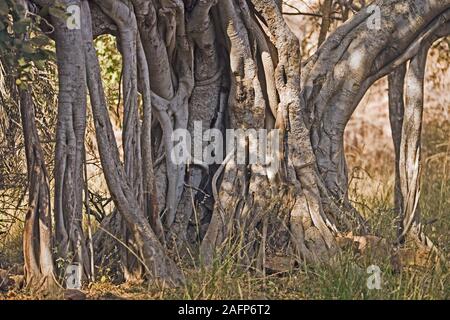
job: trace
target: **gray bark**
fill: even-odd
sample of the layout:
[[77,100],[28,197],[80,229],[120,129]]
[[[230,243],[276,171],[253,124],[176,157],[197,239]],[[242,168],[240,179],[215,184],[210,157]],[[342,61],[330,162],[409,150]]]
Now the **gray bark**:
[[[91,274],[88,250],[86,246],[82,223],[83,191],[84,185],[83,176],[84,143],[86,124],[86,91],[85,86],[86,80],[85,61],[83,51],[81,29],[69,29],[65,20],[55,17],[52,20],[55,30],[55,34],[59,82],[58,111],[58,118],[56,136],[55,167],[55,204],[56,242],[58,246],[58,253],[67,264],[80,264],[83,269],[84,276],[89,279]],[[66,7],[70,5],[76,5],[81,6],[81,0],[64,0],[63,3]]]
[[[299,41],[288,28],[280,11],[280,2],[272,0],[124,1],[117,0],[93,1],[65,0],[82,5],[83,25],[80,31],[69,31],[55,20],[60,86],[55,206],[58,239],[67,248],[71,247],[79,262],[85,262],[81,222],[82,148],[84,137],[86,79],[93,111],[99,152],[106,181],[117,210],[109,220],[111,226],[122,225],[122,231],[110,229],[123,248],[121,256],[125,277],[129,280],[145,275],[150,279],[176,284],[183,282],[183,275],[171,257],[198,245],[204,262],[210,264],[216,256],[220,259],[237,248],[236,258],[246,266],[264,269],[268,256],[283,253],[300,261],[317,262],[328,260],[337,250],[336,238],[346,231],[369,232],[365,222],[348,200],[347,170],[343,147],[343,134],[347,123],[367,89],[378,79],[393,72],[390,83],[403,77],[399,67],[412,60],[405,83],[423,83],[423,49],[436,35],[447,32],[450,0],[414,1],[378,0],[373,3],[381,8],[381,29],[372,29],[369,13],[363,10],[341,26],[326,39],[315,54],[302,67]],[[273,172],[265,166],[257,164],[239,164],[229,155],[220,166],[206,166],[195,158],[188,166],[173,163],[170,156],[175,146],[171,139],[175,129],[186,129],[194,135],[193,125],[196,120],[203,120],[203,128],[279,129],[281,149],[274,155],[280,162],[280,170]],[[391,114],[398,161],[398,206],[402,205],[404,230],[409,229],[416,211],[418,168],[410,165],[417,163],[422,96],[412,89],[407,90],[401,138],[399,132],[402,101],[399,83],[391,85]],[[124,163],[121,163],[105,99],[93,37],[102,32],[111,32],[118,36],[123,62],[124,123],[123,127]],[[329,27],[325,16],[321,43]],[[212,198],[207,206],[199,198],[203,196]],[[70,213],[77,222],[66,224]],[[406,124],[409,118],[414,124],[412,131]],[[138,92],[142,97],[142,107],[138,103]],[[101,237],[98,244],[108,238]],[[249,144],[245,145],[247,156]]]
[[50,291],[57,288],[57,282],[55,276],[55,270],[52,255],[52,232],[51,213],[49,181],[43,153],[35,122],[35,116],[33,100],[30,91],[25,89],[19,89],[20,101],[20,106],[24,138],[25,150],[27,161],[28,179],[29,183],[28,196],[28,209],[26,215],[23,237],[23,245],[25,268],[25,284],[29,288],[46,291]]
[[[363,10],[336,30],[325,42],[314,56],[309,59],[304,68],[302,78],[302,97],[305,105],[304,110],[305,121],[311,129],[311,139],[319,171],[330,195],[337,201],[343,204],[344,212],[352,212],[347,193],[347,170],[343,147],[343,135],[346,125],[355,109],[369,87],[379,78],[389,73],[416,54],[419,49],[438,29],[446,27],[446,18],[450,5],[449,1],[412,1],[405,3],[394,1],[375,1],[381,10],[381,26],[379,30],[371,29],[368,23],[369,13]],[[345,220],[355,221],[358,226],[363,223],[355,213]],[[411,23],[405,24],[397,17],[406,14]]]
[[[91,27],[88,23],[83,26],[83,36],[87,66],[89,70],[87,81],[94,115],[96,131],[102,165],[109,189],[120,214],[127,223],[127,227],[132,233],[139,252],[133,253],[144,266],[149,280],[159,280],[169,285],[178,284],[183,280],[183,275],[174,263],[167,256],[165,251],[144,215],[138,199],[139,195],[135,193],[124,167],[120,162],[117,146],[108,113],[101,80],[99,63],[93,44]],[[89,6],[84,2],[83,12],[88,18],[90,15]]]
[[[389,115],[395,155],[395,174],[394,197],[394,205],[395,211],[399,217],[402,216],[403,208],[403,202],[400,181],[400,170],[399,165],[400,149],[402,133],[404,110],[404,97],[403,93],[404,89],[404,79],[406,72],[406,64],[404,64],[392,72],[388,77],[389,95]],[[399,218],[397,222],[400,236],[401,233],[402,225],[402,219]]]

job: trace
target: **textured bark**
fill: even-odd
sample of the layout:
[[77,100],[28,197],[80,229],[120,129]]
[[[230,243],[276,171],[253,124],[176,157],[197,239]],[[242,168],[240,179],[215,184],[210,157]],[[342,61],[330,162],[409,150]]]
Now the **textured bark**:
[[[91,274],[88,251],[82,225],[83,190],[84,186],[83,176],[84,143],[86,123],[86,72],[82,41],[81,29],[69,29],[65,20],[56,17],[52,19],[55,30],[56,49],[57,55],[59,86],[55,160],[55,205],[56,241],[58,248],[58,255],[63,258],[66,264],[81,264],[84,276],[89,279]],[[73,5],[82,5],[80,0],[64,0],[62,4],[66,6]]]
[[394,208],[399,217],[398,223],[399,236],[402,232],[402,223],[401,218],[403,210],[403,201],[400,183],[400,172],[399,163],[403,121],[404,113],[404,97],[403,93],[404,89],[404,79],[406,72],[406,64],[404,64],[395,70],[388,76],[389,96],[389,115],[395,155],[395,174],[394,197]]
[[395,151],[395,209],[398,216],[398,243],[404,243],[406,237],[410,235],[428,247],[434,248],[433,244],[423,232],[420,222],[420,209],[418,205],[420,193],[421,157],[420,159],[421,145],[422,116],[424,107],[424,77],[428,50],[434,41],[449,34],[450,26],[447,22],[435,30],[433,34],[425,39],[417,53],[411,60],[408,67],[404,64],[390,74],[389,79],[389,105],[391,125]]
[[405,78],[405,106],[403,119],[402,134],[399,156],[399,167],[400,185],[402,197],[402,207],[401,215],[402,223],[400,241],[403,241],[403,237],[413,228],[418,229],[420,228],[418,212],[418,204],[420,192],[420,173],[421,151],[420,142],[422,127],[423,104],[424,100],[424,78],[428,47],[424,47],[419,50],[418,55],[413,58],[410,63]]
[[[381,10],[381,26],[379,30],[369,28],[367,21],[369,13],[364,10],[338,28],[325,42],[314,56],[309,59],[303,71],[302,80],[302,97],[305,104],[305,119],[311,130],[311,139],[317,160],[317,164],[327,190],[336,201],[343,204],[344,212],[351,212],[350,217],[340,214],[344,219],[340,224],[349,224],[348,229],[355,229],[354,224],[361,225],[362,221],[354,212],[348,200],[347,189],[348,185],[346,163],[343,150],[343,135],[345,127],[356,107],[369,87],[379,78],[389,73],[416,54],[419,49],[438,29],[446,27],[446,19],[450,5],[450,1],[415,1],[403,2],[386,0],[374,2]],[[404,24],[406,18],[410,23]]]
[[[138,34],[136,19],[127,6],[119,1],[98,1],[97,4],[112,20],[118,26],[118,35],[121,53],[123,58],[122,82],[124,111],[123,128],[122,136],[125,172],[137,197],[138,204],[140,208],[140,213],[145,214],[143,210],[149,208],[145,204],[143,171],[141,141],[141,127],[138,106],[137,66]],[[135,245],[133,235],[128,229],[125,222],[119,214],[116,218],[121,219],[121,238],[128,247],[128,248],[121,246],[121,258],[124,271],[124,276],[127,281],[136,281],[140,279],[145,271],[143,266],[136,258],[130,250],[136,251],[139,249]]]
[[40,290],[49,291],[57,288],[57,282],[55,276],[55,270],[52,255],[52,233],[51,216],[50,193],[47,170],[45,165],[43,153],[35,122],[35,117],[34,106],[30,92],[25,89],[20,89],[20,106],[24,138],[25,150],[27,161],[27,166],[29,186],[28,191],[28,208],[26,216],[23,237],[23,242],[25,281],[27,287]]
[[333,0],[324,0],[323,4],[322,5],[322,21],[319,35],[318,46],[319,47],[325,40],[330,27],[331,21],[332,1]]
[[[422,46],[411,60],[406,70],[405,66],[397,70],[391,75],[389,84],[391,121],[393,119],[393,133],[396,157],[395,204],[398,216],[398,235],[397,244],[410,246],[412,242],[418,252],[437,253],[438,257],[442,258],[439,250],[426,235],[423,230],[420,218],[420,209],[419,205],[421,177],[422,172],[421,161],[421,136],[424,106],[424,84],[425,70],[428,51],[433,42],[443,36],[447,36],[450,30],[448,25],[436,31]],[[428,258],[431,263],[436,260]]]
[[[183,280],[183,276],[178,268],[166,255],[165,251],[144,215],[136,193],[123,165],[120,163],[119,154],[112,127],[109,117],[100,75],[100,68],[93,44],[91,25],[87,23],[82,26],[86,61],[89,72],[87,80],[94,117],[97,137],[102,165],[109,189],[120,214],[127,223],[127,227],[132,233],[138,252],[134,252],[135,257],[144,265],[147,276],[152,280],[160,280],[169,285],[178,284]],[[89,5],[83,3],[83,12],[86,17],[90,17]]]
[[[189,100],[187,129],[193,139],[202,139],[204,132],[211,128],[220,129],[215,126],[214,119],[219,117],[221,90],[221,85],[223,81],[223,73],[216,40],[215,27],[210,17],[210,10],[215,1],[199,2],[188,17],[187,30],[192,43],[194,52],[194,74],[195,86]],[[197,200],[207,197],[210,186],[209,176],[214,169],[203,166],[200,159],[195,159],[196,154],[192,154],[193,158],[187,169],[184,181],[184,189],[177,210],[174,222],[171,228],[169,237],[173,245],[173,241],[182,254],[202,236],[200,230],[208,214],[208,209],[202,201]],[[195,123],[201,121],[201,131],[195,128]]]
[[[308,261],[317,261],[335,250],[334,238],[327,224],[333,225],[323,213],[318,184],[318,176],[314,169],[315,161],[306,127],[301,116],[300,101],[300,54],[298,41],[288,28],[275,2],[269,1],[251,1],[254,8],[262,20],[262,26],[250,13],[244,2],[240,2],[240,9],[243,13],[243,21],[235,13],[237,9],[231,2],[220,3],[220,15],[230,43],[228,47],[231,71],[231,83],[229,103],[231,127],[241,129],[258,128],[265,127],[265,109],[269,106],[275,121],[275,128],[280,129],[282,140],[281,145],[285,146],[278,155],[283,170],[273,175],[265,168],[257,165],[247,166],[236,164],[234,158],[224,162],[223,179],[211,223],[202,244],[202,253],[206,263],[210,263],[214,256],[214,249],[227,244],[238,243],[239,258],[248,264],[265,259],[265,253],[272,254],[280,253],[291,238],[297,256]],[[266,241],[258,235],[265,224],[267,216],[273,226],[271,232],[279,238],[265,248],[259,246]],[[264,59],[266,70],[274,70],[273,74],[267,73],[265,78],[258,74],[259,60],[256,55],[262,54],[275,54],[270,61]],[[276,102],[266,101],[261,88],[270,88],[274,83]],[[250,42],[254,37],[259,39],[255,44],[260,51],[251,51],[252,46]],[[265,51],[270,45],[274,48],[274,53]],[[272,204],[284,198],[278,206]],[[264,32],[268,37],[257,36]]]

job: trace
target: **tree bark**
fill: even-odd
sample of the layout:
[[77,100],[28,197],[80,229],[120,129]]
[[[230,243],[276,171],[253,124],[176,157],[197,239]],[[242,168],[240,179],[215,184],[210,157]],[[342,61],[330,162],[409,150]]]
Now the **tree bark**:
[[318,44],[318,48],[325,40],[330,27],[331,22],[332,0],[324,0],[322,7],[322,21],[319,35]]
[[399,234],[400,236],[402,232],[402,220],[401,218],[403,210],[403,202],[400,181],[400,171],[399,164],[401,140],[404,115],[404,79],[406,72],[406,64],[404,64],[396,69],[388,76],[389,96],[389,115],[395,155],[395,174],[394,197],[394,208],[399,218],[397,222]]
[[[340,215],[344,220],[341,228],[354,230],[364,222],[354,212],[348,200],[347,170],[343,147],[343,133],[352,114],[367,90],[376,80],[389,73],[416,54],[420,47],[440,28],[445,28],[450,2],[434,2],[413,1],[406,3],[387,1],[376,1],[382,16],[380,30],[372,29],[368,23],[369,13],[363,10],[337,29],[325,42],[314,56],[309,59],[303,71],[302,82],[302,94],[305,120],[311,131],[311,140],[317,161],[317,165],[327,190],[337,203],[341,203],[345,212],[353,212],[350,216]],[[397,17],[406,14],[411,23],[405,24]]]
[[[66,21],[55,16],[52,20],[55,30],[56,49],[58,70],[59,87],[58,102],[58,113],[56,137],[55,166],[55,206],[56,242],[58,246],[58,253],[64,260],[65,264],[80,264],[83,271],[83,278],[89,279],[91,274],[88,251],[82,225],[83,190],[84,186],[83,171],[84,143],[86,124],[86,71],[81,32],[79,28],[69,29]],[[71,5],[81,6],[81,0],[64,0],[63,4],[65,8]]]
[[405,63],[389,75],[389,105],[391,125],[395,151],[395,207],[398,217],[398,243],[403,244],[407,236],[411,236],[427,246],[435,249],[433,243],[423,232],[420,221],[420,208],[418,204],[420,192],[421,158],[420,160],[421,144],[420,140],[422,127],[422,117],[424,105],[424,80],[426,63],[428,51],[434,41],[449,34],[450,30],[450,25],[445,23],[423,42],[417,53],[411,60],[407,68]]
[[[102,165],[108,186],[118,210],[127,224],[127,228],[132,232],[138,252],[134,252],[135,257],[145,266],[145,270],[149,280],[160,280],[169,285],[178,284],[183,281],[183,275],[167,255],[165,251],[151,227],[144,214],[136,193],[123,165],[120,163],[119,154],[108,112],[101,80],[99,63],[94,49],[92,30],[89,23],[84,23],[83,28],[83,37],[85,49],[85,56],[88,70],[90,70],[87,80],[94,117],[97,138]],[[90,9],[88,4],[83,2],[83,12],[86,17],[90,17]]]
[[26,89],[19,89],[21,117],[22,121],[29,184],[28,193],[28,209],[26,215],[23,237],[23,242],[25,281],[27,287],[39,290],[50,291],[58,287],[55,275],[55,270],[52,255],[52,233],[51,216],[50,193],[47,170],[45,165],[43,153],[35,121],[34,105],[30,91]]

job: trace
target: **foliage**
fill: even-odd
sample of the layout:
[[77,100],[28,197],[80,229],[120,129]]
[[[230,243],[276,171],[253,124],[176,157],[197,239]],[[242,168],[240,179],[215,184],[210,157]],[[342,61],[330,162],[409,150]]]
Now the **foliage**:
[[54,54],[49,48],[49,38],[40,30],[39,26],[45,20],[40,16],[27,11],[22,5],[12,0],[0,1],[0,58],[2,62],[8,69],[8,75],[15,77],[17,86],[24,86],[29,82],[34,80],[32,74],[32,68],[35,67],[40,70],[44,70],[47,61],[54,58]]
[[120,105],[121,101],[120,90],[122,63],[122,58],[117,48],[116,39],[110,35],[103,35],[95,39],[95,45],[101,68],[102,80],[104,81],[105,91],[105,95],[108,101],[108,104],[111,112],[117,125],[120,125]]

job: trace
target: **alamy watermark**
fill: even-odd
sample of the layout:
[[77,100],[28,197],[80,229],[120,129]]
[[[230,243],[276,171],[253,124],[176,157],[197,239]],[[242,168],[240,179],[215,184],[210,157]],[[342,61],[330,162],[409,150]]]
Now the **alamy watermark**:
[[193,135],[187,129],[178,129],[173,132],[171,139],[173,145],[170,155],[170,161],[176,165],[185,165],[189,164],[200,165],[206,165],[221,164],[227,159],[234,162],[239,165],[260,165],[266,167],[268,171],[275,173],[278,171],[279,165],[278,155],[280,151],[280,133],[278,129],[269,130],[263,129],[249,129],[245,130],[241,129],[227,129],[224,133],[217,129],[211,129],[203,130],[203,126],[201,121],[195,121],[194,126]]
[[66,21],[67,28],[70,30],[77,30],[81,29],[81,8],[77,5],[71,5],[67,7],[66,12],[69,15]]
[[[68,15],[66,22],[68,30],[77,30],[81,29],[81,8],[77,5],[70,5],[66,8],[66,12]],[[367,25],[368,29],[375,30],[381,30],[381,10],[379,6],[372,4],[363,9],[370,14],[367,20]]]

